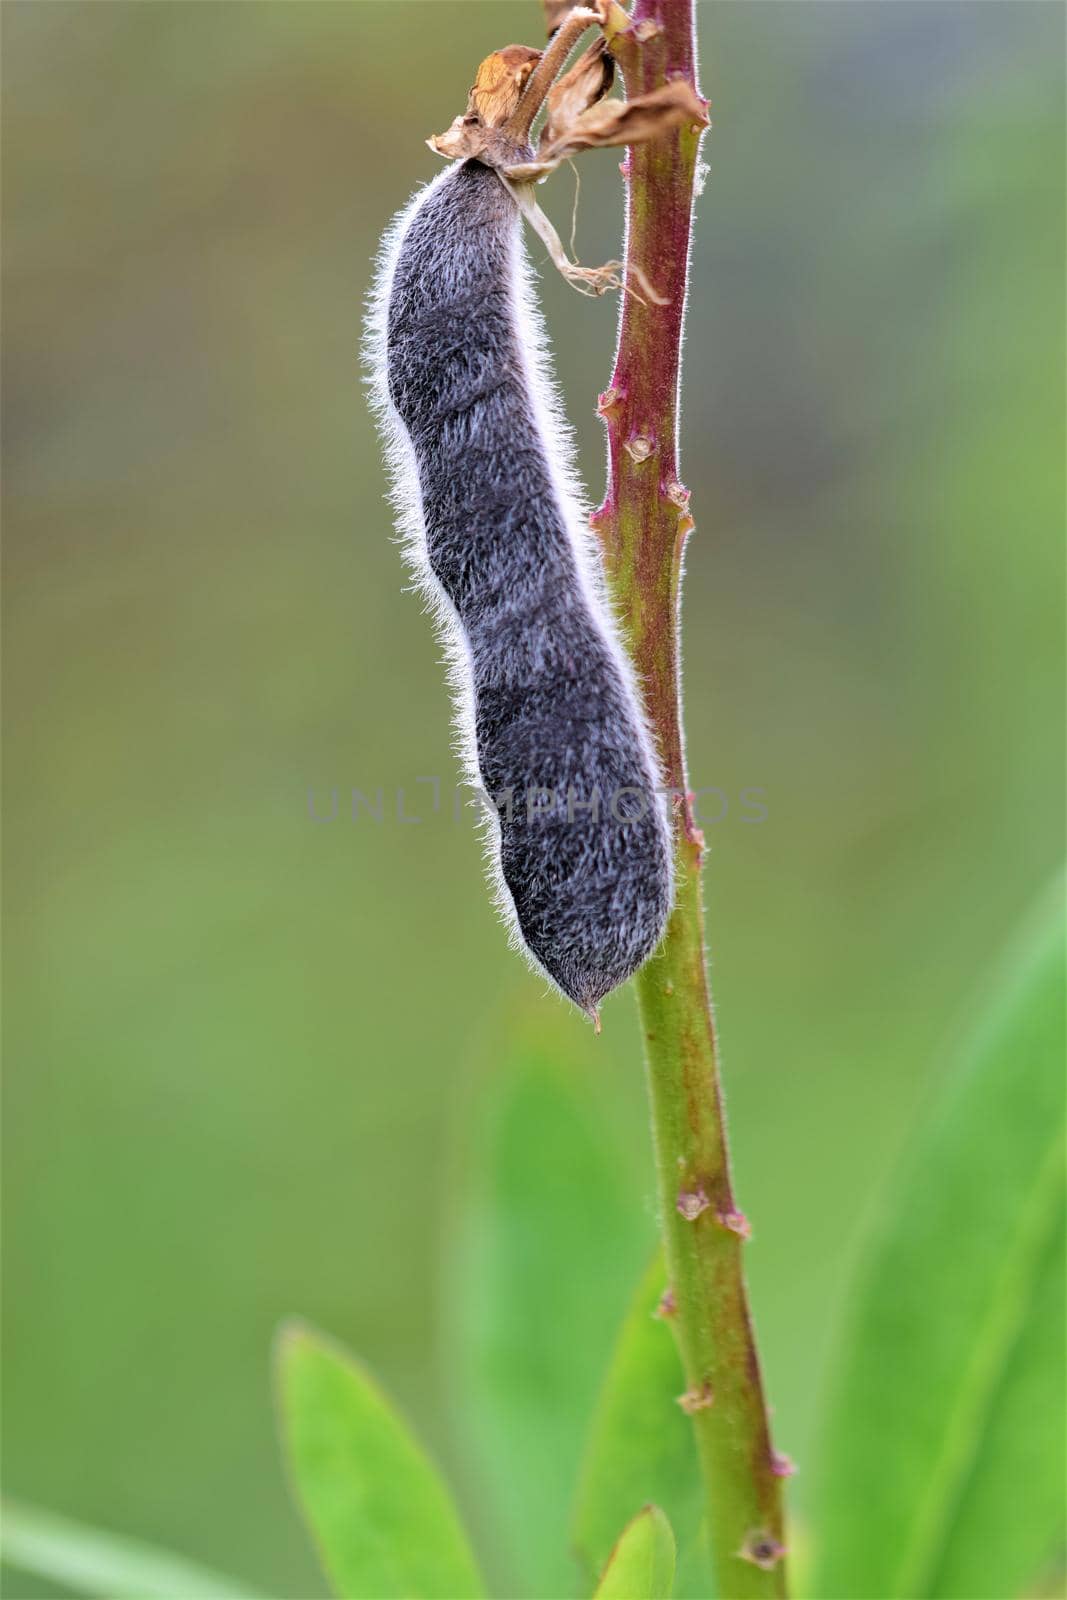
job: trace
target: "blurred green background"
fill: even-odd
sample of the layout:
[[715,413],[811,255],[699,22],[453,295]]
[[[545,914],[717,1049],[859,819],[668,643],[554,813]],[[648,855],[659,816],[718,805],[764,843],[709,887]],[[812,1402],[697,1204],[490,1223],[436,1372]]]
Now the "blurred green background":
[[[287,1500],[273,1435],[268,1348],[279,1317],[299,1310],[366,1355],[448,1465],[476,1522],[490,1475],[474,1448],[477,1379],[461,1382],[449,1300],[467,1107],[500,1066],[516,1026],[565,1055],[617,1141],[619,1182],[597,1246],[576,1406],[592,1382],[655,1231],[633,998],[609,1001],[599,1042],[509,953],[486,900],[473,827],[451,813],[456,773],[438,653],[395,550],[357,358],[361,306],[380,229],[438,163],[421,142],[462,108],[476,62],[497,45],[541,40],[535,1],[4,3],[3,12],[6,647],[5,1485],[20,1496],[187,1551],[279,1596],[325,1592]],[[787,3],[701,4],[702,85],[713,106],[693,259],[683,449],[698,527],[688,556],[684,660],[691,777],[705,796],[713,969],[740,1199],[756,1225],[749,1270],[779,1441],[802,1465],[792,1500],[801,1509],[837,1309],[866,1212],[1012,927],[1063,853],[1064,11],[1045,3]],[[617,307],[580,298],[546,270],[542,294],[587,482],[599,491],[603,446],[592,404],[608,373]],[[590,263],[619,253],[616,161],[584,159],[577,246]],[[545,1136],[546,1184],[580,1188],[569,1144]],[[543,196],[565,232],[574,182],[564,169]],[[346,795],[382,786],[384,819],[351,818]],[[54,1593],[17,1578],[10,1595]]]

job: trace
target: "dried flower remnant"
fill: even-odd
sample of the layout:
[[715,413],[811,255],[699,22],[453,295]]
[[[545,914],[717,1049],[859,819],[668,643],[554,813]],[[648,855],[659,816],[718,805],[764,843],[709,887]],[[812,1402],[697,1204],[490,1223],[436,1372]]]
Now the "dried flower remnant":
[[542,59],[542,53],[522,45],[508,45],[488,56],[479,65],[469,94],[466,112],[456,118],[444,133],[432,136],[425,141],[435,152],[449,159],[474,158],[496,167],[515,159],[515,143],[501,131],[516,112],[533,72]]
[[[613,82],[614,66],[603,39],[597,40],[554,85],[541,79],[563,64],[552,56],[565,38],[562,33],[543,54],[521,45],[509,45],[485,58],[478,69],[465,114],[456,117],[446,132],[428,137],[429,147],[449,159],[475,158],[498,169],[513,182],[524,183],[541,179],[570,157],[587,149],[648,143],[683,125],[707,127],[707,104],[685,80],[677,79],[626,100],[605,99]],[[548,110],[535,160],[521,159],[531,123],[546,99]],[[570,13],[569,33],[576,37],[597,18],[595,12],[581,10]]]
[[531,75],[542,57],[542,52],[523,45],[509,45],[485,58],[480,64],[468,100],[467,115],[478,116],[487,128],[501,128],[516,110]]
[[588,47],[569,70],[552,86],[546,98],[547,111],[539,142],[539,149],[547,148],[564,135],[566,130],[609,92],[614,80],[614,62],[602,37]]
[[708,126],[707,104],[685,80],[673,81],[627,100],[603,99],[590,106],[565,127],[560,127],[551,141],[540,147],[536,160],[508,164],[504,169],[507,176],[514,182],[536,181],[550,173],[565,160],[587,149],[623,146],[650,142],[679,127],[687,125]]
[[[625,101],[605,99],[614,79],[614,62],[607,48],[607,37],[629,25],[627,15],[611,0],[597,0],[595,7],[569,9],[544,53],[514,44],[495,52],[480,63],[465,111],[444,132],[427,138],[428,147],[449,160],[474,159],[495,170],[548,250],[550,258],[564,277],[583,293],[599,295],[610,289],[624,289],[645,303],[666,304],[639,267],[623,273],[621,261],[588,268],[570,260],[556,230],[533,196],[533,185],[584,149],[642,143],[661,136],[682,125],[707,125],[706,103],[685,80],[675,80]],[[599,23],[605,31],[556,82],[572,47],[588,28]],[[535,158],[528,147],[531,126],[547,101],[547,114]]]

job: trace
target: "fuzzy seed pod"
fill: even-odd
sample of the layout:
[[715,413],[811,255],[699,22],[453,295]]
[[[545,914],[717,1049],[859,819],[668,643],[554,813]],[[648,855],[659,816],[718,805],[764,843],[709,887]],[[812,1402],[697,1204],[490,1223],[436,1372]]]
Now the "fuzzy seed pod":
[[417,195],[387,233],[372,307],[369,346],[402,532],[447,646],[469,779],[494,801],[486,837],[498,901],[531,960],[576,1004],[593,1016],[602,997],[633,974],[659,943],[673,895],[669,811],[629,665],[617,635],[566,459],[568,437],[549,381],[542,329],[532,302],[516,202],[492,169],[468,159],[453,166]]

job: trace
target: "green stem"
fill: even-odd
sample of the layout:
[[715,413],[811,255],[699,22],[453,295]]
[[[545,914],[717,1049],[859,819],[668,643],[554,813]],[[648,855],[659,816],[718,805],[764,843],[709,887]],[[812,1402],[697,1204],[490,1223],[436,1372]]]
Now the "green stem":
[[[613,590],[619,602],[667,780],[675,795],[677,889],[675,905],[662,946],[636,978],[644,1037],[664,1247],[675,1308],[671,1320],[680,1352],[706,1492],[707,1515],[720,1600],[786,1595],[780,1460],[773,1453],[743,1273],[744,1223],[733,1198],[705,955],[701,880],[702,842],[689,806],[681,714],[678,652],[681,557],[692,522],[677,471],[678,383],[694,182],[702,128],[688,127],[630,150],[623,170],[628,180],[627,260],[655,290],[655,296],[625,296],[613,382],[599,402],[609,442],[609,490],[594,520]],[[631,26],[611,41],[629,93],[646,92],[678,75],[696,83],[692,0],[637,0]]]

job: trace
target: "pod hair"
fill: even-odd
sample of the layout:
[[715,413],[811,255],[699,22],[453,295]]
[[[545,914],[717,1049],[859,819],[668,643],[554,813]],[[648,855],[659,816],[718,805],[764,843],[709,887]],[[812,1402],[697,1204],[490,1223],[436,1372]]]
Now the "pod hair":
[[469,158],[459,161],[414,196],[385,234],[370,306],[367,349],[401,536],[442,638],[453,684],[461,746],[470,782],[491,799],[485,839],[496,898],[521,950],[574,1003],[594,1017],[601,998],[636,972],[661,939],[672,898],[671,817],[633,676],[618,638],[569,459],[569,436],[554,394],[514,196],[491,168]]

